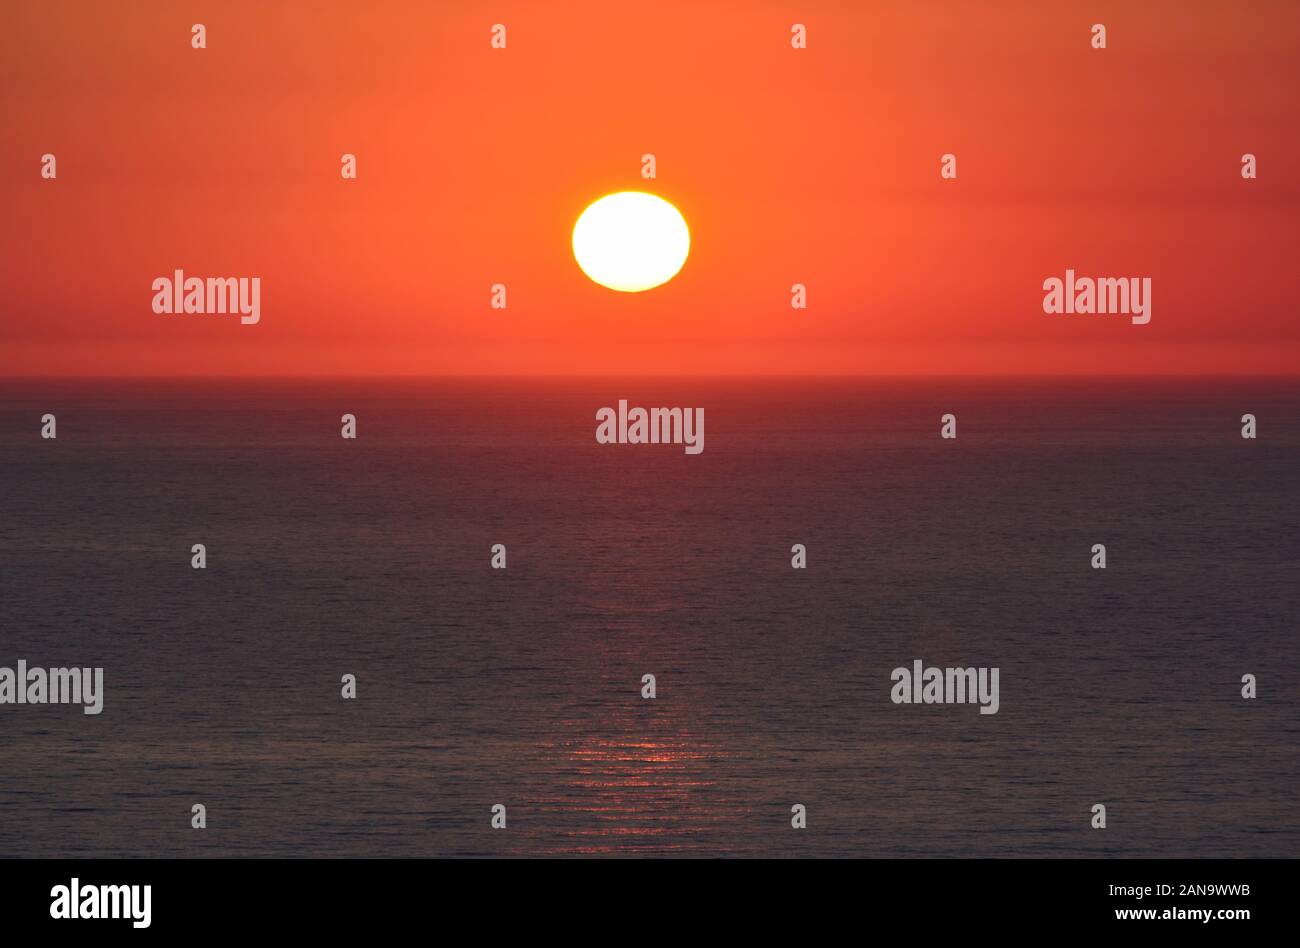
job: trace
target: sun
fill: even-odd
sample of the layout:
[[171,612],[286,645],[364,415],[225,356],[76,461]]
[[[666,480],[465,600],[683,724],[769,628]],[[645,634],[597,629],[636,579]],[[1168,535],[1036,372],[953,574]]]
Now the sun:
[[573,255],[585,274],[599,285],[622,292],[639,292],[659,286],[671,280],[684,265],[690,249],[690,233],[683,215],[668,201],[647,192],[623,191],[601,197],[586,208],[575,223],[572,236]]

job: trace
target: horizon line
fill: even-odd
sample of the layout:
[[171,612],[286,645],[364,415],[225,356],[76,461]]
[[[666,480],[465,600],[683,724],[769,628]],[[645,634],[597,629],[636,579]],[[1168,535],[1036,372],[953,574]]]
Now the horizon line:
[[929,372],[923,373],[553,373],[321,373],[272,374],[268,373],[191,374],[0,374],[0,381],[97,380],[127,381],[136,380],[198,381],[203,380],[485,380],[509,379],[552,380],[587,379],[658,379],[797,380],[1012,379],[1052,381],[1096,379],[1157,379],[1176,380],[1213,379],[1300,380],[1300,373],[1269,372],[1257,373],[1234,372],[1068,373],[950,373]]

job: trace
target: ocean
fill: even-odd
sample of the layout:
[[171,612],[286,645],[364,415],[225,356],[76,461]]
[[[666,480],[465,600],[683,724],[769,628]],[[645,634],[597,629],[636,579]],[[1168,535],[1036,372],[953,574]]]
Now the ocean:
[[[103,713],[66,705],[0,705],[0,856],[889,856],[1298,857],[1300,841],[1300,380],[1124,379],[582,379],[0,380],[0,666],[103,666]],[[633,405],[704,407],[706,446],[596,444],[596,412],[625,398]],[[891,670],[924,664],[1000,669],[998,713],[970,704],[894,704]],[[339,437],[343,413],[357,416],[357,440]],[[57,439],[41,439],[41,415],[56,414]],[[956,415],[957,438],[939,438],[942,414]],[[1258,438],[1241,438],[1242,414],[1257,416]],[[490,568],[492,545],[507,547],[507,569]],[[192,545],[206,546],[206,569],[191,569]],[[1093,544],[1106,545],[1107,568],[1091,568]],[[1244,674],[1257,676],[1257,698],[1242,698]],[[791,568],[793,545],[806,547],[807,568]],[[806,830],[790,826],[794,805],[806,807]],[[191,828],[193,805],[206,807],[206,828]],[[506,806],[506,828],[491,828],[496,803]],[[656,697],[642,698],[643,675],[655,675]],[[1106,806],[1106,828],[1091,827],[1096,803]],[[356,699],[340,696],[347,674],[356,676]]]

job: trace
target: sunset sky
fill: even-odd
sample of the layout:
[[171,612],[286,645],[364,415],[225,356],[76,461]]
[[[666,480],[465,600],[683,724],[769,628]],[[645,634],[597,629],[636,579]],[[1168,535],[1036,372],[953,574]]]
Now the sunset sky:
[[[565,2],[433,3],[149,2],[7,4],[0,15],[1,375],[1294,373],[1300,363],[1294,280],[1300,185],[1300,6],[1292,2],[760,2]],[[651,291],[622,295],[592,283],[573,262],[569,234],[578,215],[594,198],[618,189],[649,189],[677,205],[691,227],[692,253],[676,279]],[[1044,315],[1042,281],[1070,267],[1083,275],[1152,278],[1152,321]],[[190,276],[261,276],[262,321],[153,314],[151,281],[180,267]],[[490,286],[507,284],[509,309],[490,309]],[[790,309],[790,286],[808,285],[808,310]],[[957,155],[958,180],[940,179],[940,155]],[[807,24],[808,49],[791,49],[790,24]],[[1244,152],[1258,155],[1258,181],[1240,177]],[[340,178],[342,153],[357,155],[358,180]],[[1090,25],[1107,25],[1108,49],[1090,48]],[[656,154],[657,180],[641,180],[640,156]],[[190,48],[191,24],[207,25],[207,49]],[[41,179],[43,153],[57,155],[58,179]],[[507,49],[489,47],[495,22],[507,25]]]

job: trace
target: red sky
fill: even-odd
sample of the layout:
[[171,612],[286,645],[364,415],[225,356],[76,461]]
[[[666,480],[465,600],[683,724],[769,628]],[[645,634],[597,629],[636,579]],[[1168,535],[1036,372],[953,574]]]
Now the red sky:
[[[0,265],[0,374],[313,374],[1294,373],[1300,361],[1293,283],[1300,187],[1300,5],[1290,2],[740,2],[145,2],[97,4],[47,1],[6,5],[0,16]],[[591,283],[572,261],[569,240],[574,219],[594,197],[623,188],[651,189],[677,204],[692,227],[692,255],[675,281],[645,294],[618,294]],[[250,327],[228,318],[154,315],[150,283],[178,267],[195,276],[261,276],[262,322]],[[1043,315],[1041,281],[1070,267],[1083,275],[1152,278],[1152,321]],[[940,180],[940,155],[957,154],[958,180]],[[1258,155],[1259,180],[1240,178],[1242,153]],[[788,306],[793,282],[808,285],[808,310]],[[508,285],[509,309],[488,307],[494,282]],[[790,48],[790,25],[807,24],[809,49]],[[340,179],[342,153],[357,154],[358,180]],[[658,179],[640,179],[640,155],[657,155]],[[190,48],[191,24],[207,25],[208,49]],[[1108,49],[1089,47],[1094,22],[1108,27]],[[58,179],[40,178],[43,153],[57,155]],[[490,28],[507,25],[507,49],[490,49]]]

